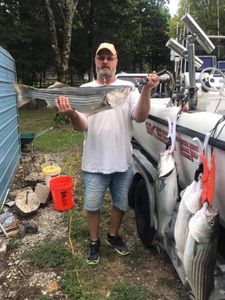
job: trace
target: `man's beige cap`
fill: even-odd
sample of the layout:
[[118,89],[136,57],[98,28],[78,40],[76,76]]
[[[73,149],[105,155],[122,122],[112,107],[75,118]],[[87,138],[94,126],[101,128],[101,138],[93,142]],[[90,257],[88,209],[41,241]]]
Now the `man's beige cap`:
[[100,50],[104,49],[108,49],[112,54],[116,56],[117,54],[117,52],[113,44],[107,43],[101,43],[96,52],[96,56]]

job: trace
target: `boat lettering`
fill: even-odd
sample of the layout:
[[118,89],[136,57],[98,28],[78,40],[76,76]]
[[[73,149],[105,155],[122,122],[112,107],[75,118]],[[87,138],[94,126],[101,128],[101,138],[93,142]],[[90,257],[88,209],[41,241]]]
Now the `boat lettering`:
[[[178,136],[176,136],[176,141],[179,143],[180,147],[179,151],[182,156],[192,161],[196,160],[198,156],[198,148],[196,145],[189,142]],[[150,122],[146,122],[146,129],[147,133],[161,142],[165,144],[167,143],[168,139],[167,137],[168,131],[165,130],[160,128],[155,125],[151,124]]]
[[146,127],[147,133],[151,135],[157,139],[158,140],[164,143],[165,144],[166,144],[168,140],[167,135],[169,133],[164,130],[156,126],[146,122]]

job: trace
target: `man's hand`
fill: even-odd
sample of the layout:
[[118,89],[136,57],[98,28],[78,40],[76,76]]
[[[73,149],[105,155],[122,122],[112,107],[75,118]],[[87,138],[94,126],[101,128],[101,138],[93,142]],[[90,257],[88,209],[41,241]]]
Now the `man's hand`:
[[146,86],[147,86],[152,89],[152,88],[156,87],[159,83],[160,81],[159,77],[155,71],[152,72],[152,73],[147,76],[148,82],[147,80]]
[[73,108],[72,108],[68,97],[64,96],[59,96],[59,97],[55,99],[55,102],[59,112],[62,113],[71,114],[69,113],[73,112]]
[[160,81],[159,77],[154,70],[152,73],[147,76],[147,82],[143,87],[140,96],[139,100],[135,109],[132,116],[135,121],[138,122],[144,122],[146,119],[149,113],[150,109],[150,102],[151,90],[156,87],[159,83]]
[[81,113],[77,112],[76,110],[74,111],[71,105],[68,97],[64,96],[60,96],[55,99],[55,102],[59,112],[61,113],[65,113],[70,119],[75,130],[80,131],[82,132],[87,130],[88,126],[87,118]]

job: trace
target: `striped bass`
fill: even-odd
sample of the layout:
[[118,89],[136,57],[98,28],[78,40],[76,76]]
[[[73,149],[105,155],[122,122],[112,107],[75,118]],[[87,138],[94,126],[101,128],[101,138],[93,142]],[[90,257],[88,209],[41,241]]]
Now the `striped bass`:
[[[177,174],[176,170],[175,163],[172,163],[173,157],[169,150],[164,151],[166,152],[161,153],[161,157],[158,166],[158,171],[159,175],[156,181],[156,204],[157,226],[157,231],[156,236],[160,239],[164,239],[164,232],[167,225],[168,225],[172,215],[178,196]],[[163,176],[159,176],[165,173],[162,170],[168,169],[166,165],[168,161],[169,166],[173,166],[169,173],[162,177]]]
[[16,91],[17,90],[19,107],[20,107],[32,100],[38,99],[45,100],[49,106],[55,106],[55,100],[58,96],[62,95],[67,96],[70,100],[71,106],[78,111],[83,113],[90,114],[97,113],[97,112],[114,108],[124,103],[127,99],[134,87],[127,85],[115,85],[95,87],[72,87],[59,83],[58,83],[45,89],[43,88],[40,89],[20,84],[12,84]]
[[196,300],[209,300],[214,288],[214,272],[216,263],[217,249],[217,244],[219,233],[219,217],[218,210],[210,206],[205,202],[202,208],[190,219],[189,226],[189,231],[188,236],[185,247],[184,256],[184,269],[189,283],[191,287]]
[[172,123],[168,117],[167,118],[169,127],[167,136],[169,139],[164,152],[160,153],[160,158],[157,169],[158,173],[158,177],[156,179],[156,208],[157,224],[156,239],[163,240],[166,226],[168,225],[171,219],[178,196],[177,172],[173,154],[174,152],[176,140],[176,118],[172,125]]
[[184,251],[189,229],[189,222],[191,218],[201,207],[201,196],[202,192],[201,185],[202,187],[201,180],[197,181],[194,180],[185,190],[180,202],[176,219],[174,230],[174,235],[176,246],[177,253],[179,258],[183,263],[183,257]]

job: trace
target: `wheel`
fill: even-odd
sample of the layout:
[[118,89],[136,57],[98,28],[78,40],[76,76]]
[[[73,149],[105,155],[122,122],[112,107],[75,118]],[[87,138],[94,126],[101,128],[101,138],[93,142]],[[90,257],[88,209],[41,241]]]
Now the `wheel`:
[[134,196],[135,192],[136,184],[135,180],[133,178],[133,181],[129,189],[128,194],[128,204],[130,208],[134,209]]
[[[199,79],[201,83],[203,88],[207,91],[209,91],[218,92],[219,90],[224,88],[225,80],[225,76],[223,72],[219,69],[210,67],[202,70],[199,76]],[[221,78],[223,79],[220,79]]]
[[147,189],[145,183],[143,179],[142,179],[137,183],[134,196],[134,207],[136,223],[138,235],[143,245],[148,247],[151,246],[154,237],[156,232],[154,228],[150,226],[150,220],[151,216],[150,212],[148,194]]

